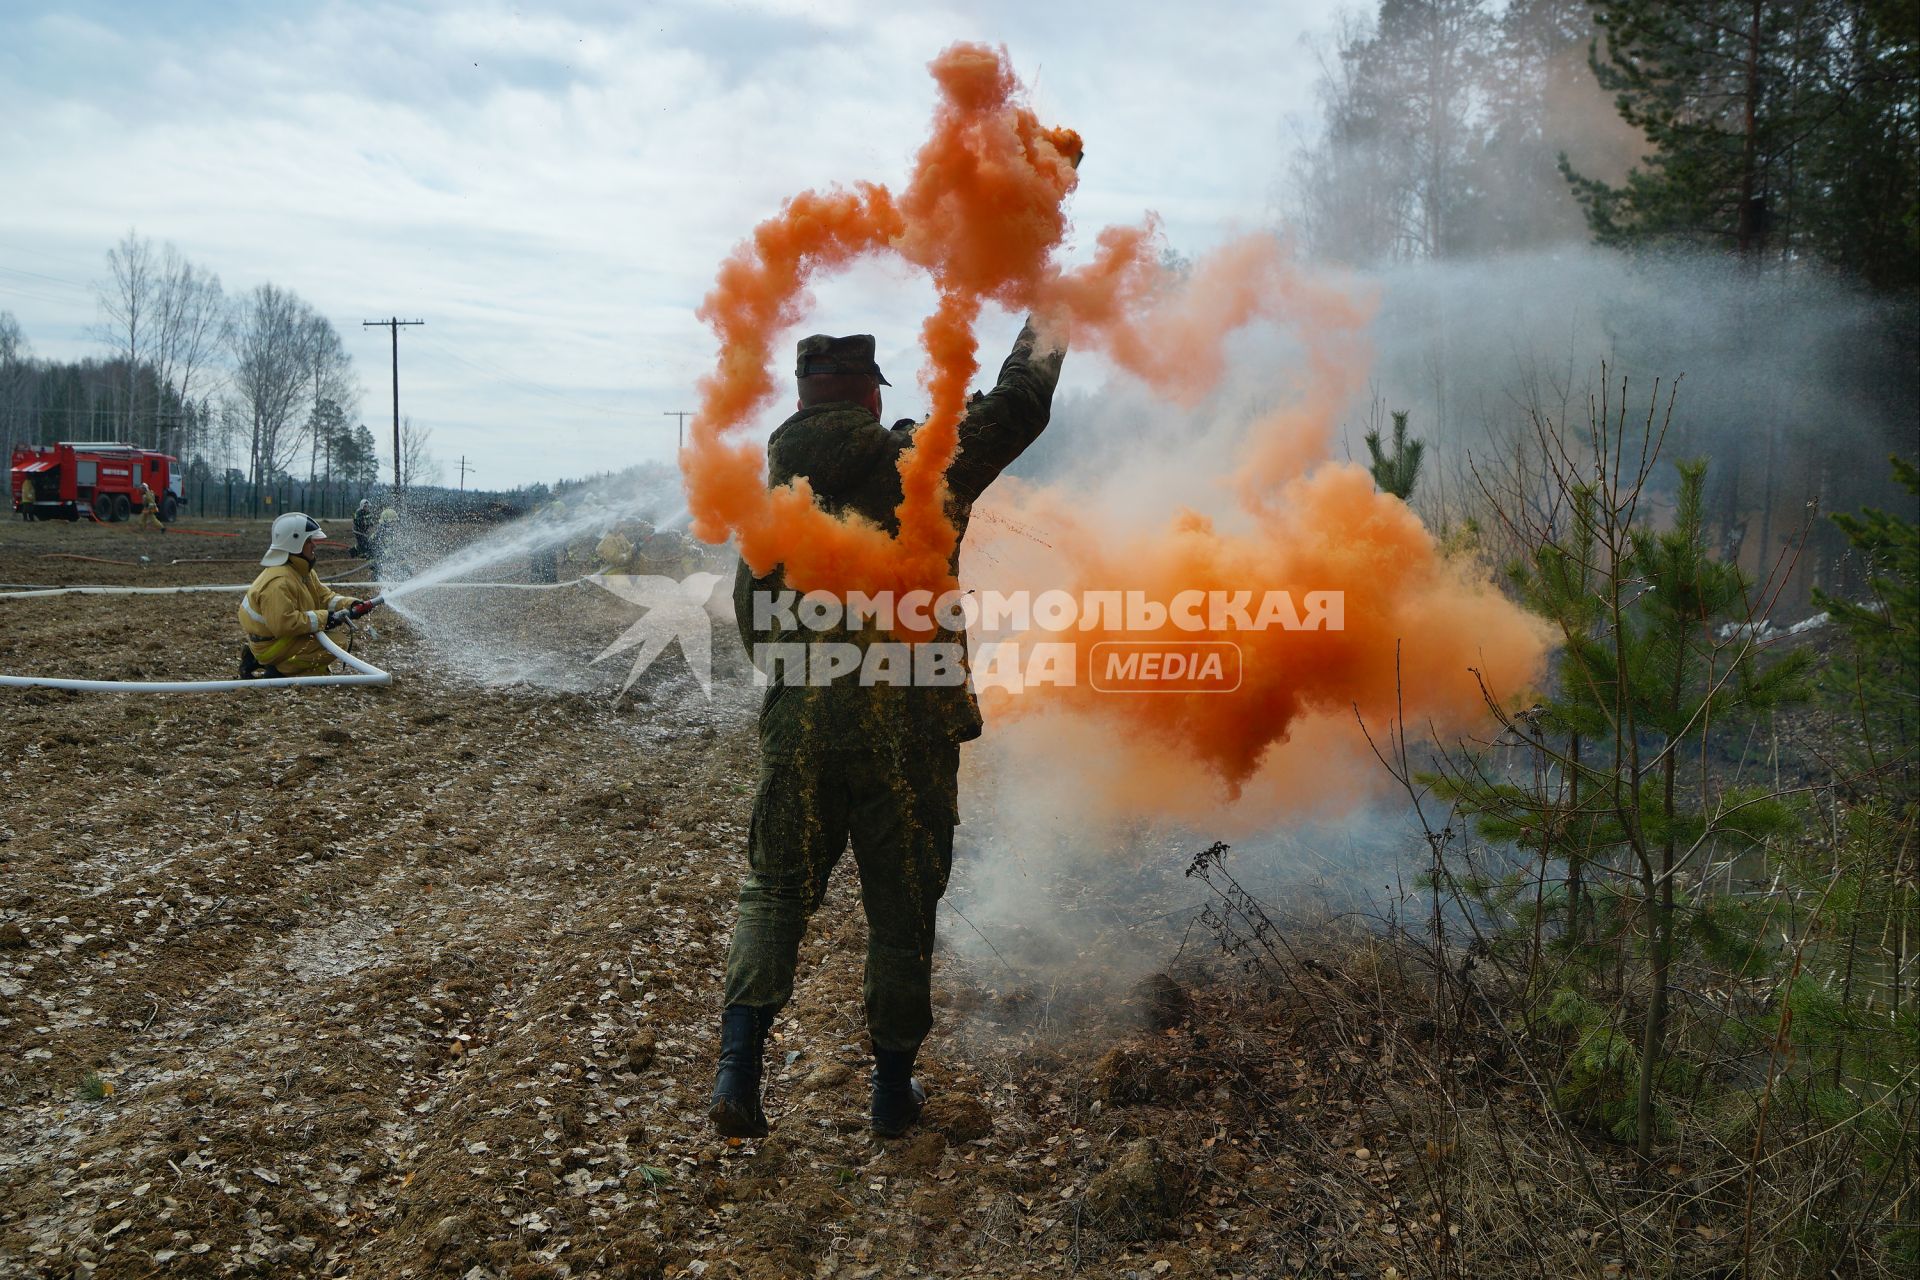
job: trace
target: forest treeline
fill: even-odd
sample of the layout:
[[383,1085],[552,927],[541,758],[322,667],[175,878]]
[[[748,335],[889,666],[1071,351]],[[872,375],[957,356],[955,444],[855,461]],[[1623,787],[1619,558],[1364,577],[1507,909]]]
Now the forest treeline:
[[[335,325],[294,291],[269,282],[230,296],[218,276],[177,249],[131,231],[105,256],[105,273],[94,283],[99,315],[92,332],[105,354],[72,360],[36,359],[15,317],[0,311],[0,456],[10,456],[14,446],[66,440],[111,440],[164,451],[186,460],[190,473],[230,468],[255,488],[297,479],[367,487],[381,478],[384,470],[378,442],[369,427],[354,420],[364,393]],[[437,478],[427,446],[430,433],[403,423],[399,483]]]

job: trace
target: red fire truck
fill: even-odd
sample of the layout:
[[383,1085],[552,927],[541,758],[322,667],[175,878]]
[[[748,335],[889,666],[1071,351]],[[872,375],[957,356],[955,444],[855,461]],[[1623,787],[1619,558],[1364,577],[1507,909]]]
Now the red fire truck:
[[151,486],[158,500],[160,520],[171,523],[185,500],[172,456],[123,444],[99,442],[64,442],[52,446],[17,446],[11,458],[11,496],[14,510],[30,519],[78,519],[86,511],[102,522],[125,520],[140,509],[142,483]]

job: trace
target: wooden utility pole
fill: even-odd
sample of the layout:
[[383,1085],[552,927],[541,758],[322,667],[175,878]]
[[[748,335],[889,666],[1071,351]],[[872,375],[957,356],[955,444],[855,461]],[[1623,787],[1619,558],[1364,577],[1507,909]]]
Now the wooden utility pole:
[[384,321],[364,321],[362,327],[390,327],[392,339],[393,440],[394,446],[394,486],[396,497],[401,491],[401,424],[399,408],[397,340],[399,327],[423,325],[425,321],[419,320],[404,321],[394,317]]
[[477,468],[471,467],[467,464],[463,454],[459,461],[459,470],[460,476],[459,487],[461,492],[464,492],[464,477],[470,471],[477,471]]
[[664,411],[662,416],[674,416],[679,420],[677,424],[677,444],[679,448],[684,448],[684,425],[686,418],[693,416],[693,411]]

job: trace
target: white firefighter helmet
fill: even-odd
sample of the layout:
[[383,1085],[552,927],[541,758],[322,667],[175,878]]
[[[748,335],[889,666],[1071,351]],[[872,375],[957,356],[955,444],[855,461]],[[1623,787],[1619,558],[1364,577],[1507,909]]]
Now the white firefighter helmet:
[[324,537],[324,530],[310,517],[303,513],[290,512],[277,517],[272,526],[269,549],[262,557],[260,563],[264,566],[275,566],[285,564],[291,555],[301,552],[309,539]]

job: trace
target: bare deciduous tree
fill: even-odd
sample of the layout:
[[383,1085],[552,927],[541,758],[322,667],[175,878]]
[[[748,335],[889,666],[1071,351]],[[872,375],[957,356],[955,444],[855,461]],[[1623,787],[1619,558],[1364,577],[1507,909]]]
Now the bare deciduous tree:
[[9,465],[15,441],[24,437],[23,424],[27,402],[29,347],[16,319],[10,312],[0,311],[0,464]]
[[18,360],[23,358],[22,353],[25,347],[25,340],[16,318],[10,312],[0,311],[0,368],[10,367]]
[[118,245],[107,252],[109,280],[95,286],[102,318],[99,336],[124,362],[127,381],[124,411],[125,432],[129,443],[142,443],[135,435],[139,396],[139,369],[150,345],[159,286],[159,267],[152,242],[131,229]]
[[213,358],[226,343],[229,314],[218,275],[196,266],[169,243],[163,252],[155,303],[152,361],[161,384],[172,391],[190,420],[173,422],[161,441],[161,447],[180,455],[197,444],[196,435],[207,425],[194,415],[192,394],[197,376],[210,371]]
[[257,286],[242,297],[233,320],[229,345],[233,361],[232,398],[238,424],[249,440],[249,479],[256,487],[285,470],[297,455],[301,432],[298,410],[304,404],[311,348],[310,310],[294,293],[268,283]]
[[325,317],[310,312],[306,332],[308,375],[311,397],[306,425],[309,448],[309,483],[317,476],[324,432],[319,425],[323,406],[330,403],[344,415],[357,411],[360,389],[352,369],[351,359],[336,329]]
[[1371,69],[1366,57],[1375,40],[1372,21],[1351,11],[1340,16],[1330,37],[1313,42],[1320,69],[1318,92],[1324,117],[1323,135],[1304,144],[1294,156],[1292,175],[1296,206],[1291,212],[1313,253],[1342,262],[1369,263],[1406,255],[1411,229],[1418,221],[1413,184],[1404,177],[1403,136],[1385,121],[1370,92]]
[[417,483],[436,483],[440,476],[440,465],[429,451],[432,429],[417,427],[409,416],[402,419],[400,473],[402,491],[410,489]]

